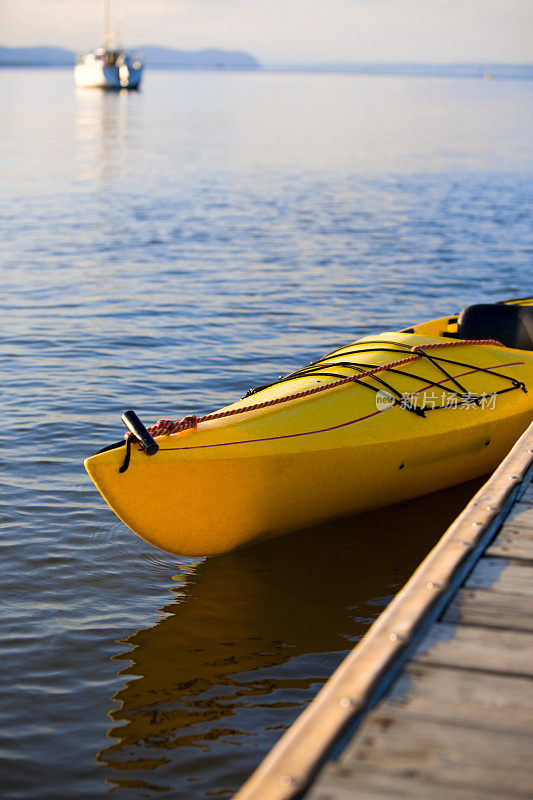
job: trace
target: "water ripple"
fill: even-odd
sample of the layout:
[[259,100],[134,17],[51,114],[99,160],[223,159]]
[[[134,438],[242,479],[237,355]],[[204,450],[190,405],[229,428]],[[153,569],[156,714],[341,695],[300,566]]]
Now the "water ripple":
[[228,797],[314,694],[354,641],[358,640],[475,487],[469,487],[212,560],[176,558],[147,546],[112,515],[84,473],[83,458],[122,436],[121,411],[134,406],[145,421],[210,411],[356,337],[447,314],[472,301],[490,301],[532,293],[532,84],[349,76],[147,73],[144,92],[134,94],[74,93],[70,72],[4,70],[0,75],[0,96],[11,111],[3,135],[2,329],[0,339],[2,433],[0,498],[2,607],[0,776],[7,800],[48,800],[50,795],[94,799],[112,790],[116,800],[154,797],[163,791],[182,798]]

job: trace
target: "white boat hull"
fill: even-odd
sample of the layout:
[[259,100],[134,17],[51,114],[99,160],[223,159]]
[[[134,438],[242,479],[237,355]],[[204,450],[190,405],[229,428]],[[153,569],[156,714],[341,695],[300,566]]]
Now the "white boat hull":
[[74,71],[76,86],[87,88],[120,89],[136,89],[140,84],[142,73],[142,64],[138,61],[131,63],[129,59],[125,60],[123,64],[106,66],[103,59],[95,58],[93,54],[87,54],[80,63],[76,64]]

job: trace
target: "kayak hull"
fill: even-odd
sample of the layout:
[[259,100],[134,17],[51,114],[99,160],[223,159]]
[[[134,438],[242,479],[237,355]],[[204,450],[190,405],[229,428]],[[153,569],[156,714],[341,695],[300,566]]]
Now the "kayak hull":
[[[530,423],[533,413],[533,393],[517,388],[492,396],[510,383],[491,375],[490,369],[533,386],[533,354],[499,347],[466,345],[452,355],[459,363],[445,368],[474,394],[487,397],[487,402],[429,411],[423,417],[396,404],[383,404],[369,388],[352,383],[313,395],[207,422],[173,435],[156,437],[160,450],[152,457],[133,445],[128,470],[120,472],[125,456],[125,447],[108,450],[86,460],[86,468],[101,494],[122,521],[143,539],[162,550],[186,556],[218,554],[332,519],[391,504],[451,486],[491,472]],[[401,392],[430,393],[457,391],[450,380],[424,359],[409,365],[409,374],[420,376],[413,390],[413,380],[395,369],[393,379]],[[375,364],[377,357],[391,361],[391,355],[375,353],[375,341],[406,347],[439,343],[438,339],[409,334],[391,333],[346,346],[362,350],[357,359]],[[315,375],[266,388],[252,399],[269,401],[321,382]],[[244,400],[227,408],[238,411],[250,401]],[[426,389],[421,377],[432,376]]]
[[[120,457],[103,465],[89,465],[88,469],[95,484],[109,487],[101,492],[108,503],[125,524],[147,542],[166,551],[186,556],[217,554],[336,518],[395,503],[454,485],[488,473],[498,465],[530,422],[531,415],[523,414],[502,425],[481,426],[477,434],[455,446],[418,439],[390,444],[364,445],[341,450],[271,456],[227,459],[199,462],[171,461],[156,464],[141,453],[136,454],[127,473],[121,476],[120,488],[114,478],[122,461]],[[131,503],[131,497],[143,497],[141,502]]]

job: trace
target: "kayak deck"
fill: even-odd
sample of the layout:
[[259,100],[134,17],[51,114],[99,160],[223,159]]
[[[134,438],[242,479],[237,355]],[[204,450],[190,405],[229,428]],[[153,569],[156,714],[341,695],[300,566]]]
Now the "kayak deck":
[[87,459],[85,467],[106,501],[127,526],[151,544],[180,555],[213,555],[330,519],[393,503],[453,485],[487,473],[496,466],[530,422],[533,411],[533,393],[525,391],[533,382],[533,352],[507,348],[493,343],[452,342],[441,333],[457,323],[447,317],[401,332],[380,334],[351,343],[271,385],[251,391],[245,398],[210,416],[185,418],[187,424],[169,435],[161,435],[156,425],[152,430],[160,450],[150,457],[134,444],[127,469],[123,470],[126,446],[113,448]]

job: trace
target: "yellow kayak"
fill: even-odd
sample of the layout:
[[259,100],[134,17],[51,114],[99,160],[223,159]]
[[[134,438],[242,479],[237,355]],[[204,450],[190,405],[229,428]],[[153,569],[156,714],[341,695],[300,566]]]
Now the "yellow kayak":
[[424,323],[401,331],[366,337],[343,347],[272,384],[253,390],[239,402],[204,417],[190,416],[176,422],[161,421],[147,430],[132,411],[122,417],[130,430],[127,439],[87,459],[84,465],[99,491],[118,517],[144,540],[164,550],[181,555],[214,555],[325,521],[412,498],[481,476],[493,470],[533,419],[533,297],[501,304],[470,306],[459,314]]

